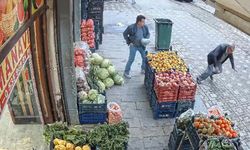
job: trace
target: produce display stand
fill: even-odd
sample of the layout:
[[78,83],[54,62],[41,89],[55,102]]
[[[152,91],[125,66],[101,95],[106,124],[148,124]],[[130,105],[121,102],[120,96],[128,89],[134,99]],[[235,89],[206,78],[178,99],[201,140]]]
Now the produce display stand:
[[[193,109],[194,107],[195,101],[195,97],[197,85],[195,84],[193,80],[192,81],[193,86],[191,87],[182,86],[182,85],[174,87],[163,86],[161,81],[162,76],[164,76],[168,74],[172,76],[171,74],[175,74],[178,72],[175,68],[171,68],[172,72],[168,71],[160,72],[153,69],[151,65],[152,63],[149,57],[146,58],[146,63],[144,83],[147,93],[148,99],[149,97],[150,107],[152,108],[153,114],[154,119],[165,118],[173,118],[180,115],[180,114],[184,112],[190,108]],[[167,59],[172,59],[172,55],[176,57],[175,59],[179,59],[177,60],[172,62],[178,62],[184,64],[184,60],[178,56],[177,52],[171,51],[173,52],[169,52],[165,51],[166,52],[153,52],[147,53],[147,56],[154,55],[160,55],[164,53],[170,53],[168,57],[170,57]],[[159,66],[169,66],[172,64],[161,64],[164,59],[165,58],[160,58],[163,59],[158,62],[157,62]],[[185,74],[183,75],[188,77],[186,78],[188,79],[189,70],[186,66],[186,71],[187,75]],[[179,67],[177,68],[182,70],[183,66],[179,66],[172,66],[174,67]],[[153,58],[156,56],[152,56]],[[165,107],[160,107],[163,106]]]
[[[203,150],[208,149],[208,144],[204,146],[203,144],[210,139],[219,139],[217,140],[221,142],[224,140],[232,144],[230,145],[236,149],[234,150],[243,150],[242,146],[241,145],[240,137],[239,136],[230,138],[225,136],[224,134],[220,136],[206,136],[202,134],[202,136],[199,135],[197,130],[194,126],[193,122],[194,116],[189,119],[185,118],[186,119],[185,122],[179,123],[180,129],[178,126],[178,120],[177,118],[173,129],[173,130],[170,135],[168,147],[172,150]],[[220,150],[225,149],[223,146],[222,142],[220,146],[219,144],[220,148],[221,146]],[[215,125],[220,122],[219,119],[218,119]],[[215,134],[216,130],[212,130],[213,134]],[[216,145],[214,142],[213,145]],[[183,125],[184,123],[184,127],[183,129]],[[211,150],[211,146],[210,144],[210,148]]]

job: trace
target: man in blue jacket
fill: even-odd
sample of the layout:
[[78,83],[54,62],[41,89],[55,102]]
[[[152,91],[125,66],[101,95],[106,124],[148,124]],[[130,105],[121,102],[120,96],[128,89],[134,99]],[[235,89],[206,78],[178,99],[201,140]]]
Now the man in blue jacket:
[[125,77],[130,79],[131,78],[130,73],[130,71],[132,64],[134,61],[136,54],[136,53],[138,50],[141,55],[142,59],[141,72],[144,73],[145,71],[146,50],[146,47],[141,43],[142,39],[149,39],[150,35],[148,27],[145,24],[145,19],[146,19],[143,15],[139,15],[136,19],[136,23],[129,26],[126,29],[123,33],[124,38],[129,46],[129,50],[130,49],[128,61],[126,65],[124,75]]
[[207,69],[201,75],[197,77],[197,83],[200,84],[202,83],[200,82],[204,80],[209,77],[210,77],[211,80],[213,80],[213,76],[214,74],[218,74],[222,72],[222,64],[229,58],[231,63],[232,69],[236,71],[235,69],[234,62],[233,53],[235,49],[235,45],[234,44],[228,45],[230,44],[221,44],[214,49],[214,50],[209,53],[207,57],[208,65]]

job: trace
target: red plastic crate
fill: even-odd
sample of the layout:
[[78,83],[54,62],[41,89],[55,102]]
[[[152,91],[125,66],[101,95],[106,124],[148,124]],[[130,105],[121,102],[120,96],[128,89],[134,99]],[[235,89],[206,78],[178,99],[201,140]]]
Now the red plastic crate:
[[162,90],[162,87],[161,90],[159,88],[155,87],[154,90],[155,88],[156,97],[157,95],[158,102],[170,102],[177,101],[178,93],[178,88],[174,89],[168,89]]
[[184,100],[195,100],[196,91],[197,87],[197,85],[193,86],[195,87],[190,87],[188,88],[184,87],[180,87],[179,89],[178,100],[181,100],[179,101]]

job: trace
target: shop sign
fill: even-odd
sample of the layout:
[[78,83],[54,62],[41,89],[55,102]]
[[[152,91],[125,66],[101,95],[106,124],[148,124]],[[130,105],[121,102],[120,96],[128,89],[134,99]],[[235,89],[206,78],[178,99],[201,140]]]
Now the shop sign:
[[26,20],[28,16],[28,8],[29,8],[28,4],[29,4],[28,0],[0,0],[0,46],[4,44],[4,42],[8,40],[8,38],[12,36]]
[[15,45],[2,62],[1,61],[0,68],[0,115],[5,105],[8,100],[13,89],[26,61],[27,61],[30,55],[30,35],[29,28],[22,36]]
[[44,5],[44,0],[32,0],[32,14],[34,14],[40,7]]

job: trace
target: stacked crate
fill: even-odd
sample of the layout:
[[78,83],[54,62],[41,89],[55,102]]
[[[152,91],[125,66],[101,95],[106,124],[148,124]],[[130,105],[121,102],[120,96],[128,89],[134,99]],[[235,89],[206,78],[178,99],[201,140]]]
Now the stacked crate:
[[179,115],[191,108],[192,110],[194,107],[195,101],[195,97],[197,86],[196,84],[194,87],[190,88],[185,88],[181,86],[180,85],[177,101],[177,107],[176,116],[181,116]]
[[102,123],[106,122],[107,118],[107,100],[105,100],[105,103],[101,104],[83,104],[78,101],[78,106],[79,118],[80,124],[95,124]]
[[180,130],[177,126],[177,124],[175,124],[173,130],[170,135],[169,142],[168,144],[169,150],[175,150],[179,149],[184,150],[188,150],[192,149],[191,145],[187,136],[185,136],[185,131],[181,129]]

